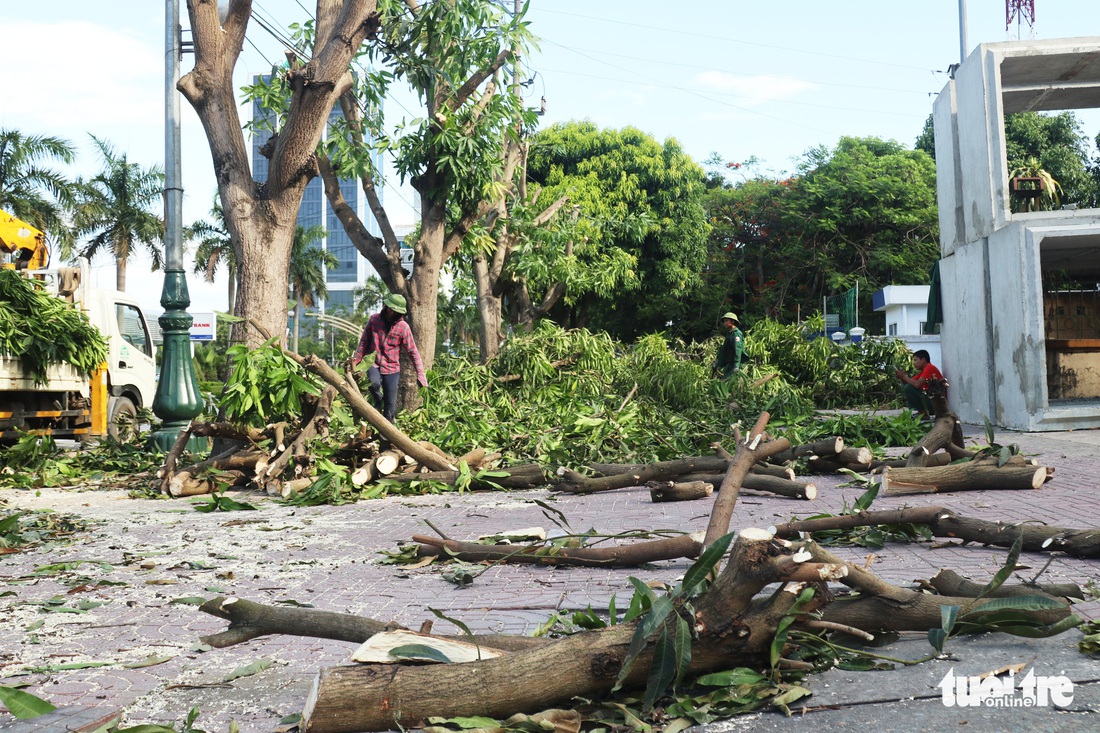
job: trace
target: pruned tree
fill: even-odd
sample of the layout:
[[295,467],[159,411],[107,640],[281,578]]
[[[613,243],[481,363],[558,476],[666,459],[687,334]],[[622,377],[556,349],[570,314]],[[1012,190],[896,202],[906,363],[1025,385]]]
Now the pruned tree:
[[[253,178],[249,161],[249,150],[239,116],[233,72],[240,56],[252,8],[251,0],[230,0],[223,21],[213,0],[188,0],[187,7],[194,43],[195,67],[180,80],[178,87],[200,118],[208,139],[228,231],[233,240],[239,274],[236,315],[256,321],[272,333],[285,333],[286,297],[291,247],[296,228],[296,217],[306,184],[318,173],[316,150],[334,104],[354,83],[350,65],[366,40],[377,32],[380,22],[376,0],[317,0],[311,57],[288,68],[284,76],[288,93],[285,118],[265,150],[269,160],[267,181],[260,183]],[[260,340],[254,333],[238,332],[238,338],[256,343]]]

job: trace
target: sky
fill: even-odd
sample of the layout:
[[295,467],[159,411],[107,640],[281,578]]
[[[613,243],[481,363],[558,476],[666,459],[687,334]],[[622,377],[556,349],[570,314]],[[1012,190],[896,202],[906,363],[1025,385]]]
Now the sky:
[[[845,0],[836,4],[810,0],[699,0],[674,11],[671,3],[648,0],[530,0],[529,22],[539,46],[526,60],[529,105],[547,104],[541,125],[587,119],[604,128],[636,127],[660,140],[674,138],[700,164],[714,153],[727,162],[758,161],[755,172],[779,175],[793,170],[800,155],[814,146],[833,146],[841,136],[879,136],[912,146],[960,54],[959,0]],[[58,0],[43,4],[5,0],[0,5],[4,66],[0,73],[0,127],[65,138],[77,144],[80,159],[69,173],[93,176],[99,165],[88,134],[108,140],[132,162],[164,166],[164,5],[148,0]],[[967,52],[984,42],[1100,35],[1100,15],[1095,0],[1036,0],[1036,26],[1006,29],[1004,0],[967,0]],[[201,125],[185,100],[181,100],[185,223],[207,216],[216,187],[209,151]],[[237,71],[238,87],[284,58],[278,40],[253,21]],[[309,0],[255,0],[252,9],[270,27],[283,30],[308,18]],[[127,289],[152,313],[158,312],[162,275],[140,276],[145,264],[133,261]],[[225,275],[214,286],[189,275],[193,312],[226,309]],[[393,220],[411,224],[413,194],[390,172],[382,195]],[[390,118],[418,117],[415,98],[407,95],[387,107]],[[96,284],[113,288],[113,262],[106,256],[93,263]],[[1100,114],[1084,113],[1084,132],[1093,140],[1100,131]],[[181,70],[188,71],[193,62],[185,55]]]

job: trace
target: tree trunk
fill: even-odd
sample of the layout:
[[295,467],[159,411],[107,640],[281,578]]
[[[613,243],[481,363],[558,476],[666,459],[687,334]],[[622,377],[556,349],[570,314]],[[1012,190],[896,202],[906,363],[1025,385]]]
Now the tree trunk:
[[116,258],[116,291],[125,292],[127,275],[127,266],[128,262],[126,257],[119,258]]
[[502,297],[495,294],[491,279],[489,265],[484,254],[479,252],[474,258],[474,272],[477,291],[477,301],[480,320],[479,330],[480,348],[480,358],[482,365],[497,355],[503,339],[503,329]]
[[[289,69],[290,99],[286,119],[272,141],[268,179],[260,185],[254,180],[240,120],[233,73],[242,49],[250,16],[251,2],[230,3],[224,24],[219,17],[217,3],[188,2],[187,8],[194,42],[195,66],[176,84],[202,121],[209,144],[228,231],[233,242],[239,277],[235,315],[258,323],[285,343],[289,259],[298,210],[306,184],[317,172],[315,153],[335,102],[351,84],[350,63],[366,37],[377,29],[376,0],[345,0],[336,14],[337,2],[319,2],[313,57],[303,65]],[[254,332],[238,327],[234,334],[254,347],[260,340]]]

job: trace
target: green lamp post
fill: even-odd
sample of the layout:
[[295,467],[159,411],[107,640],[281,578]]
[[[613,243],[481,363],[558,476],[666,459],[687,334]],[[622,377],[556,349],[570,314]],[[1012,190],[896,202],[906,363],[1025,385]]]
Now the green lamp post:
[[163,351],[157,388],[152,407],[154,414],[162,420],[162,427],[151,435],[150,442],[157,449],[167,453],[189,421],[201,412],[203,404],[191,357],[190,330],[193,320],[187,311],[190,301],[183,263],[181,159],[180,138],[180,103],[176,84],[178,80],[181,50],[179,19],[179,0],[166,0],[165,73],[165,276],[160,302],[165,311],[158,319],[163,335]]

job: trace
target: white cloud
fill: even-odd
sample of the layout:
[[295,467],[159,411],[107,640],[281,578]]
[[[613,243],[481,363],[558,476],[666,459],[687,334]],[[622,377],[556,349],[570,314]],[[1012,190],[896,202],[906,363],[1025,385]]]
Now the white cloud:
[[704,90],[716,93],[735,95],[739,98],[738,103],[758,104],[770,101],[787,100],[816,88],[813,83],[791,78],[767,75],[747,76],[734,75],[718,71],[706,71],[696,75],[694,80]]
[[80,135],[84,130],[163,123],[163,39],[143,39],[103,25],[80,21],[39,22],[2,19],[0,24],[4,29],[4,56],[8,59],[4,75],[0,75],[0,124],[25,131],[73,129]]

